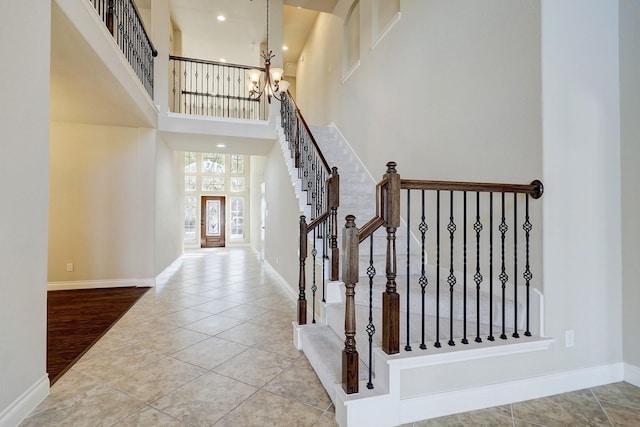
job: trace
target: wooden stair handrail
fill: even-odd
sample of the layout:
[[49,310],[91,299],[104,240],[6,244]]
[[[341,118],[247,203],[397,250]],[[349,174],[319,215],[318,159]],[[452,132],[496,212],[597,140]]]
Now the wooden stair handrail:
[[317,152],[322,163],[328,173],[331,173],[332,168],[330,167],[318,145],[309,127],[301,113],[299,108],[295,102],[294,98],[290,94],[287,90],[287,95],[293,104],[295,108],[296,114],[299,120],[300,120],[310,137],[310,139]]
[[541,197],[544,190],[542,182],[538,180],[534,180],[529,184],[513,184],[491,183],[462,182],[448,181],[415,180],[401,179],[401,189],[432,190],[457,191],[482,192],[493,192],[516,193],[527,194],[536,199]]

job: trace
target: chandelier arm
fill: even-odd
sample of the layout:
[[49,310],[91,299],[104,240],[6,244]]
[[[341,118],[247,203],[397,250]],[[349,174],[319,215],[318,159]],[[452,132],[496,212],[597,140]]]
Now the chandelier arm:
[[258,78],[253,84],[250,94],[255,100],[261,99],[262,95],[266,94],[268,103],[271,103],[271,98],[281,101],[284,99],[285,93],[280,91],[279,86],[280,81],[284,81],[282,78],[283,70],[277,67],[277,77],[274,79],[271,73],[271,61],[275,56],[271,50],[269,50],[269,29],[270,13],[269,0],[266,0],[266,34],[266,49],[261,53],[264,60],[264,81],[262,78]]

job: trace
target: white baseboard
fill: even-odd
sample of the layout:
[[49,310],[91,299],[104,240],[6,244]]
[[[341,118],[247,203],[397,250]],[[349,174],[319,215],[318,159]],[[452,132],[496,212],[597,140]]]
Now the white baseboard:
[[[336,418],[340,426],[347,427],[393,426],[406,423],[518,402],[618,382],[624,379],[628,381],[625,375],[630,366],[622,363],[614,363],[605,365],[495,384],[447,392],[402,399],[398,390],[399,382],[394,381],[395,385],[391,387],[390,393],[379,395],[363,388],[364,382],[361,382],[361,396],[366,399],[359,399],[353,395],[345,395],[340,386],[336,385]],[[638,367],[631,367],[631,376],[639,372]]]
[[622,362],[605,365],[520,380],[456,391],[401,400],[400,405],[400,421],[403,423],[442,416],[539,398],[622,381],[624,369]]
[[294,302],[298,300],[298,295],[294,289],[279,273],[265,258],[262,263],[268,271],[269,274],[273,276],[276,281],[283,289],[291,299]]
[[[295,288],[290,285],[266,259],[262,261],[264,266],[268,271],[268,272],[285,291],[292,301],[297,303],[298,299],[297,287]],[[307,319],[313,319],[312,307],[311,303],[308,303],[307,310]]]
[[146,279],[121,279],[99,280],[71,281],[49,282],[46,288],[50,291],[65,290],[90,289],[126,287],[153,287],[155,284],[155,278],[148,278]]
[[635,366],[625,362],[624,367],[624,381],[625,381],[637,387],[640,387],[640,367]]
[[50,387],[49,376],[46,374],[42,377],[0,414],[0,427],[16,427],[48,396]]

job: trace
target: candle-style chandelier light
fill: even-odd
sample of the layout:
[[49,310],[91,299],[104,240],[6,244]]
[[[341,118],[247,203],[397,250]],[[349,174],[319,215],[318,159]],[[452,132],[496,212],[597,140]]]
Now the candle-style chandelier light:
[[264,60],[264,73],[258,69],[251,69],[247,71],[249,94],[252,99],[259,99],[264,95],[266,95],[268,103],[271,103],[272,96],[281,102],[283,94],[286,94],[289,84],[287,81],[282,80],[283,76],[283,68],[271,68],[271,61],[275,56],[269,48],[269,23],[270,17],[269,4],[269,0],[266,0],[266,27],[267,31],[266,40],[266,48],[262,51],[261,56]]

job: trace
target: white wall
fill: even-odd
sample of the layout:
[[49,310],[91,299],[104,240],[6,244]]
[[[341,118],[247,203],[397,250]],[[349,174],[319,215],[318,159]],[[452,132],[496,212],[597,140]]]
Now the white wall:
[[261,207],[262,197],[261,186],[265,181],[265,170],[266,156],[251,156],[250,161],[251,166],[250,173],[250,195],[249,199],[251,208],[250,212],[250,244],[259,254],[263,248],[261,239],[262,229],[262,205]]
[[[0,426],[14,426],[47,395],[49,383],[46,374],[46,293],[47,271],[47,239],[49,156],[49,88],[51,2],[41,2],[36,8],[32,3],[2,1],[0,17],[0,50],[5,58],[11,58],[11,66],[0,66],[0,79],[3,83],[3,94],[0,103],[0,256]],[[17,104],[19,99],[27,99],[31,102]]]
[[[49,255],[49,282],[132,279],[132,286],[138,280],[149,280],[155,276],[154,260],[155,208],[155,130],[85,125],[53,122],[51,126],[51,153]],[[66,272],[66,263],[74,263],[74,272]]]
[[158,134],[156,150],[155,188],[155,275],[160,273],[183,253],[184,223],[184,162],[182,153],[174,152]]
[[575,347],[557,353],[556,366],[580,367],[621,361],[621,278],[620,145],[620,110],[618,54],[618,2],[571,0],[544,0],[542,4],[543,42],[544,180],[545,184],[544,223],[544,283],[548,332],[561,339],[565,330],[575,330]]
[[638,283],[640,276],[640,264],[637,259],[640,248],[640,203],[638,199],[640,180],[640,169],[637,164],[640,160],[640,122],[637,115],[640,110],[640,2],[633,0],[620,0],[620,76],[621,122],[622,214],[622,243],[623,313],[624,347],[624,361],[640,368],[640,342],[637,338],[637,326],[640,322],[640,287]]
[[274,143],[272,149],[267,157],[264,170],[264,180],[266,184],[266,191],[267,213],[265,227],[265,258],[293,288],[297,288],[298,280],[298,253],[299,239],[298,230],[300,214],[299,207],[279,143]]
[[464,0],[407,0],[402,2],[402,17],[372,51],[372,13],[370,0],[360,4],[361,30],[360,65],[343,84],[341,48],[344,16],[351,1],[341,0],[336,7],[337,16],[321,14],[303,51],[304,61],[298,64],[298,103],[308,122],[320,125],[334,122],[349,141],[374,177],[382,176],[388,160],[396,160],[401,176],[419,179],[444,179],[526,183],[541,176],[540,2],[536,0],[517,1],[501,0],[468,1]]

